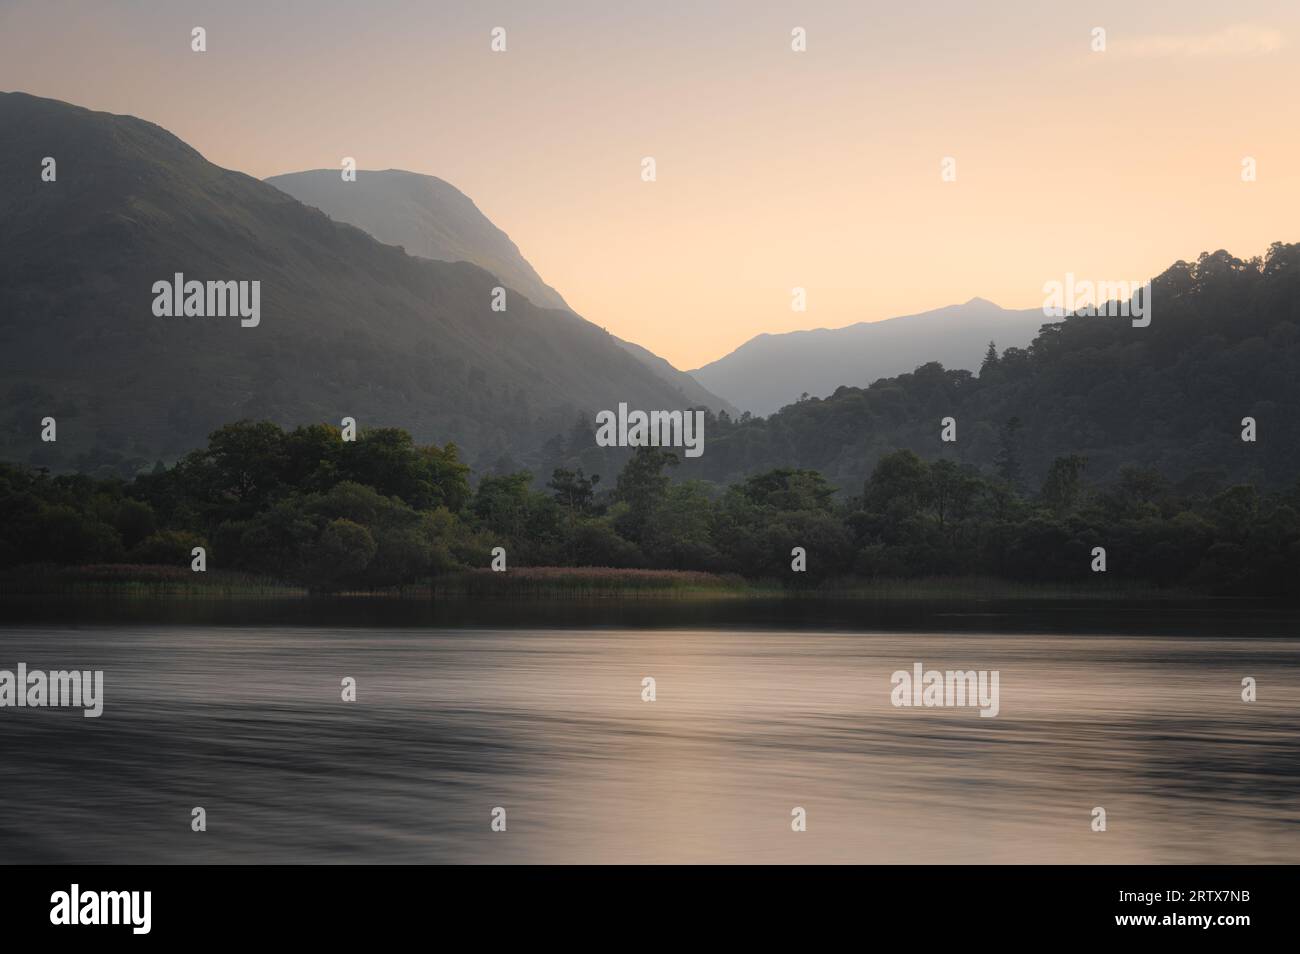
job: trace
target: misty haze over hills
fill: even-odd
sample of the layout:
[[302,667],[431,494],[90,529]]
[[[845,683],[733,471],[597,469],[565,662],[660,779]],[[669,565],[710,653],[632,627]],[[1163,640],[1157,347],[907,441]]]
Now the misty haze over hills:
[[[1046,321],[1040,310],[1010,311],[978,298],[969,302],[920,314],[846,327],[757,336],[729,355],[694,372],[684,372],[640,345],[614,337],[616,341],[662,379],[678,390],[687,403],[736,416],[743,410],[766,416],[805,393],[824,397],[842,385],[864,386],[874,380],[908,372],[932,359],[954,368],[977,369],[990,339],[1000,347],[1025,347]],[[409,254],[446,262],[464,261],[480,266],[545,308],[570,308],[558,292],[546,284],[509,236],[488,219],[467,195],[438,177],[399,170],[357,171],[355,181],[345,181],[339,170],[320,169],[268,177],[265,181],[337,221],[359,227],[383,243],[402,246]]]
[[527,296],[534,304],[546,308],[569,308],[558,292],[545,284],[506,233],[493,224],[464,193],[437,177],[398,170],[358,171],[355,181],[344,181],[339,170],[321,169],[268,177],[264,181],[304,203],[325,212],[333,220],[361,228],[383,243],[402,246],[410,255],[446,262],[470,262],[500,278],[506,286]]
[[[839,386],[830,396],[794,402],[769,417],[713,426],[707,453],[683,466],[692,475],[724,484],[778,466],[815,470],[848,493],[858,492],[878,461],[899,449],[1002,476],[1012,487],[1042,487],[1057,459],[1077,456],[1090,481],[1115,479],[1131,468],[1213,494],[1235,483],[1300,491],[1295,476],[1300,469],[1300,385],[1300,245],[1277,242],[1262,256],[1242,259],[1220,250],[1175,263],[1152,280],[1153,313],[1149,327],[1134,327],[1129,317],[1075,315],[1047,324],[1026,348],[1006,347],[977,371],[948,369],[936,361],[865,386]],[[944,442],[941,423],[948,416],[956,422],[956,441]],[[1251,488],[1242,486],[1243,514],[1252,512]],[[1258,440],[1242,436],[1247,425],[1261,435]]]
[[[490,221],[465,194],[438,177],[398,170],[358,171],[355,181],[344,181],[340,170],[320,170],[277,175],[263,180],[308,205],[315,207],[334,220],[361,228],[382,243],[401,246],[411,255],[447,262],[470,262],[499,277],[506,286],[527,296],[533,303],[542,307],[571,310],[559,293],[544,282],[507,234]],[[614,336],[614,340],[656,375],[676,389],[687,404],[735,414],[736,407],[702,387],[696,380],[643,347]]]
[[690,373],[705,387],[726,397],[742,409],[764,417],[797,400],[805,393],[813,397],[827,397],[839,386],[864,387],[877,380],[908,372],[932,360],[952,369],[977,370],[991,339],[999,349],[1028,346],[1043,325],[1050,322],[1039,309],[1009,310],[977,297],[963,304],[875,322],[863,322],[836,329],[822,329],[758,335],[724,357]]
[[[504,454],[534,463],[601,408],[681,408],[692,405],[656,361],[567,310],[539,308],[513,290],[505,314],[491,311],[492,289],[505,280],[473,264],[414,257],[246,175],[218,168],[157,125],[21,94],[0,94],[0,218],[0,378],[3,382],[0,457],[51,467],[129,472],[202,446],[212,429],[245,417],[292,425],[355,417],[363,427],[401,426],[422,443],[456,441],[476,467],[490,467]],[[1011,418],[1023,422],[1023,472],[1038,476],[1059,454],[1086,453],[1092,473],[1112,473],[1132,462],[1183,475],[1218,460],[1226,473],[1280,480],[1295,467],[1290,409],[1297,407],[1295,249],[1278,245],[1265,260],[1242,262],[1222,252],[1170,268],[1157,283],[1159,314],[1150,330],[1094,319],[1047,323],[1039,310],[1008,311],[983,300],[889,321],[759,338],[699,373],[760,411],[787,406],[765,422],[710,425],[707,453],[680,473],[722,482],[769,466],[817,468],[841,487],[860,483],[871,463],[894,448],[937,449],[976,466],[989,467]],[[244,329],[237,318],[154,316],[152,286],[179,273],[198,281],[260,280],[262,324]],[[476,211],[462,220],[513,251],[501,267],[526,281],[532,270],[507,238]],[[1267,423],[1274,439],[1245,457],[1234,428],[1245,414]],[[936,422],[947,413],[961,417],[961,441],[937,446]],[[977,368],[991,338],[1002,357],[977,378],[946,366]],[[58,418],[58,443],[40,442],[40,421]],[[57,181],[40,180],[43,156],[59,158]],[[482,248],[462,241],[455,254],[481,254]],[[422,193],[457,202],[450,187]],[[566,439],[560,452],[575,457],[575,443]],[[803,391],[825,397],[794,404]]]
[[[362,427],[402,426],[422,442],[457,442],[471,462],[528,448],[555,430],[624,400],[641,407],[671,409],[689,403],[605,331],[567,311],[541,309],[515,293],[505,314],[490,310],[497,278],[476,265],[415,258],[244,174],[218,168],[174,136],[152,123],[19,93],[0,94],[0,303],[1,457],[64,469],[145,466],[201,446],[215,427],[243,418],[266,418],[288,426],[354,417]],[[236,317],[155,317],[152,286],[179,273],[195,281],[261,281],[261,325],[243,328]],[[40,421],[48,415],[58,419],[58,442],[40,441]],[[41,181],[42,157],[57,158],[57,181]]]

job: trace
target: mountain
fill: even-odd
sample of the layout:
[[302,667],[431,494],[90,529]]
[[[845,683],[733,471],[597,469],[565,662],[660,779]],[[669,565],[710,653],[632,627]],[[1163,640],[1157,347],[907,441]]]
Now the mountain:
[[841,328],[758,335],[724,357],[690,373],[704,387],[727,398],[743,410],[765,416],[805,394],[823,398],[842,385],[864,386],[879,378],[900,374],[928,361],[938,361],[947,367],[977,369],[991,339],[1000,347],[1025,347],[1046,321],[1040,309],[1008,310],[976,297],[964,304],[875,322],[863,322]]
[[[478,265],[544,308],[570,308],[557,291],[544,282],[507,234],[490,221],[464,193],[437,177],[398,170],[358,171],[355,181],[343,181],[340,170],[315,170],[268,177],[265,181],[337,221],[359,227],[383,243],[402,246],[409,254],[445,262],[467,262]],[[736,414],[736,408],[699,384],[694,378],[639,345],[617,338],[613,339],[682,396],[688,404]]]
[[653,373],[680,393],[691,406],[708,408],[716,413],[723,412],[732,417],[740,417],[740,412],[735,405],[704,387],[698,380],[689,373],[681,371],[666,360],[637,344],[615,337],[617,343],[639,360]]
[[544,283],[507,234],[492,223],[465,194],[440,178],[398,170],[358,171],[355,181],[343,181],[340,170],[323,169],[272,176],[264,181],[309,206],[317,208],[336,221],[356,226],[386,244],[403,246],[410,255],[446,262],[471,262],[496,276],[508,287],[521,293],[543,308],[569,308],[559,293]]
[[[505,313],[490,309],[497,278],[477,265],[416,258],[246,175],[219,168],[156,124],[19,93],[0,93],[0,342],[0,457],[58,467],[133,466],[200,447],[214,427],[241,418],[268,418],[284,425],[355,418],[361,427],[402,425],[422,442],[457,442],[472,462],[511,453],[520,458],[558,428],[622,401],[644,409],[686,407],[687,402],[608,333],[568,311],[541,309],[521,294],[510,294]],[[244,328],[237,317],[155,317],[155,282],[170,282],[177,272],[187,280],[260,282],[260,324]],[[57,420],[57,442],[40,441],[41,420],[49,415]],[[43,157],[55,158],[56,180],[42,181]]]
[[[1199,490],[1245,483],[1268,489],[1296,488],[1300,467],[1300,244],[1274,243],[1264,258],[1239,259],[1222,250],[1175,264],[1153,280],[1151,321],[1148,327],[1134,327],[1129,318],[1074,315],[1046,326],[1027,348],[1008,348],[976,374],[928,362],[907,373],[790,404],[768,418],[712,424],[705,454],[691,463],[691,476],[727,483],[777,466],[820,471],[848,495],[858,493],[877,462],[895,450],[911,450],[926,459],[942,458],[990,474],[1003,473],[1024,490],[1038,490],[1056,459],[1076,455],[1086,459],[1085,480],[1105,481],[1138,467],[1134,483],[1150,492],[1166,479]],[[941,441],[942,420],[955,419],[955,442]],[[1247,493],[1239,503],[1244,526],[1254,499]],[[1243,440],[1246,418],[1253,419],[1254,440]]]

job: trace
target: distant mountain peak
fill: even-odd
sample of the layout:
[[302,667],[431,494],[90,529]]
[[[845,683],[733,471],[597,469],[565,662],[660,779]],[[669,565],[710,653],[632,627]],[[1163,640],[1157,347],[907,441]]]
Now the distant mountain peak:
[[[468,262],[479,266],[540,307],[572,311],[559,293],[543,281],[508,235],[483,214],[469,196],[437,176],[397,169],[377,171],[358,170],[356,182],[344,182],[338,170],[320,169],[269,177],[266,182],[334,219],[359,228],[385,244],[402,246],[410,255],[446,262]],[[611,336],[620,346],[671,387],[691,406],[704,405],[716,411],[736,412],[734,407],[700,386],[697,381],[644,348]]]
[[[190,451],[219,425],[243,418],[269,420],[288,426],[354,417],[362,427],[400,426],[422,443],[454,441],[469,455],[495,459],[506,451],[522,456],[541,448],[544,435],[622,400],[641,408],[681,409],[693,403],[601,329],[566,310],[537,307],[521,293],[503,314],[489,308],[497,275],[464,260],[450,264],[409,254],[247,175],[219,168],[156,124],[36,97],[0,93],[0,181],[16,186],[0,193],[0,389],[8,419],[38,419],[54,408],[60,423],[58,444],[41,442],[34,428],[0,426],[0,457],[52,468],[146,465]],[[154,284],[179,272],[202,281],[259,281],[261,322],[255,329],[205,317],[160,317],[151,310]],[[307,175],[338,194],[356,195],[369,184],[408,179],[374,172],[345,184],[336,169]],[[37,180],[42,156],[70,157],[54,183]]]
[[798,399],[802,393],[824,398],[843,385],[863,387],[878,379],[906,373],[927,362],[937,361],[949,368],[974,370],[979,367],[990,340],[996,340],[999,348],[1028,346],[1045,322],[1040,309],[1009,310],[978,296],[963,302],[919,313],[872,321],[865,321],[834,329],[805,329],[786,333],[757,335],[724,357],[690,373],[706,388],[756,415],[767,415]]
[[265,182],[340,222],[358,227],[383,243],[401,246],[411,255],[443,262],[465,261],[479,266],[540,307],[569,309],[561,295],[542,280],[507,234],[488,219],[468,196],[440,177],[398,169],[358,170],[356,181],[344,181],[338,169],[317,169],[268,177]]

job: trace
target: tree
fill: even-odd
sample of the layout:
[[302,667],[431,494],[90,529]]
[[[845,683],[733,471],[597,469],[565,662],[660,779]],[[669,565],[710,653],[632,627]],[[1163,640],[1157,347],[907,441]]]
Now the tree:
[[657,564],[675,569],[703,569],[716,557],[711,536],[712,506],[703,484],[697,481],[687,481],[672,486],[654,512],[654,520],[647,526],[643,544],[646,551]]
[[532,481],[532,474],[526,470],[502,476],[486,476],[481,479],[475,494],[472,508],[474,513],[489,530],[514,538],[518,537],[525,525],[528,508],[529,488]]
[[677,466],[681,461],[674,453],[647,446],[639,446],[618,476],[614,495],[615,499],[627,505],[627,510],[617,519],[616,528],[620,534],[636,543],[640,543],[656,510],[666,498],[670,480],[664,468]]
[[322,532],[314,548],[311,578],[309,582],[314,586],[331,587],[346,581],[348,577],[360,574],[375,556],[377,545],[368,529],[352,521],[340,518],[329,523]]
[[929,502],[936,515],[940,529],[944,530],[950,518],[964,516],[979,486],[979,482],[963,471],[954,461],[940,458],[929,465]]
[[902,516],[912,515],[918,512],[924,504],[928,491],[928,466],[911,450],[901,450],[885,456],[879,462],[867,482],[864,494],[864,503],[867,509],[880,513],[892,513]]
[[430,508],[442,506],[457,513],[467,505],[472,493],[469,481],[470,467],[460,460],[458,446],[450,442],[440,449],[435,443],[419,449],[423,459],[427,476],[432,488]]
[[571,515],[585,513],[590,508],[594,495],[594,488],[601,478],[595,473],[589,478],[585,476],[583,470],[580,466],[575,472],[564,468],[555,468],[547,487],[555,492],[555,499],[567,508]]
[[234,511],[250,514],[260,507],[280,484],[286,460],[282,445],[284,434],[277,425],[269,421],[254,422],[245,420],[224,426],[211,434],[207,451],[202,456],[210,466],[216,494],[235,501]]
[[151,535],[137,544],[129,553],[129,558],[132,562],[141,564],[168,565],[181,568],[190,567],[193,547],[207,545],[205,540],[197,535],[184,531],[167,530]]
[[1019,486],[1021,475],[1021,466],[1019,452],[1019,434],[1022,424],[1018,416],[1012,416],[1001,429],[999,440],[999,449],[994,461],[997,475],[1014,488]]
[[340,462],[340,472],[345,478],[370,487],[386,496],[395,496],[420,509],[442,502],[432,479],[427,462],[418,451],[410,434],[398,428],[376,428],[362,431],[355,442],[344,443]]
[[832,507],[831,499],[836,492],[835,488],[830,486],[822,475],[815,471],[780,468],[748,478],[741,486],[743,494],[757,505],[783,511],[814,510],[829,511]]
[[1080,455],[1068,455],[1054,460],[1043,483],[1040,493],[1041,500],[1059,516],[1068,512],[1074,505],[1078,497],[1081,484],[1081,475],[1087,464],[1087,458]]
[[988,345],[985,356],[982,362],[979,375],[983,379],[989,370],[996,369],[998,362],[998,354],[995,346],[995,342],[991,340]]

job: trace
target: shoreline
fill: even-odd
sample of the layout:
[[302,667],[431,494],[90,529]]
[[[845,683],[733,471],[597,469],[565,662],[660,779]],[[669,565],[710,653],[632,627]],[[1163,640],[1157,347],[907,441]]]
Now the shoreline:
[[324,592],[268,578],[215,570],[200,575],[175,566],[99,565],[82,567],[27,567],[0,573],[0,601],[37,601],[88,598],[182,600],[427,601],[435,602],[524,601],[729,601],[746,602],[819,600],[884,602],[951,601],[1070,601],[1126,604],[1135,602],[1276,604],[1289,602],[1270,597],[1225,595],[1180,589],[1110,583],[1049,583],[1012,581],[989,576],[827,580],[815,585],[788,586],[774,580],[747,580],[737,576],[695,571],[628,569],[597,567],[517,567],[499,574],[481,568],[401,586]]

